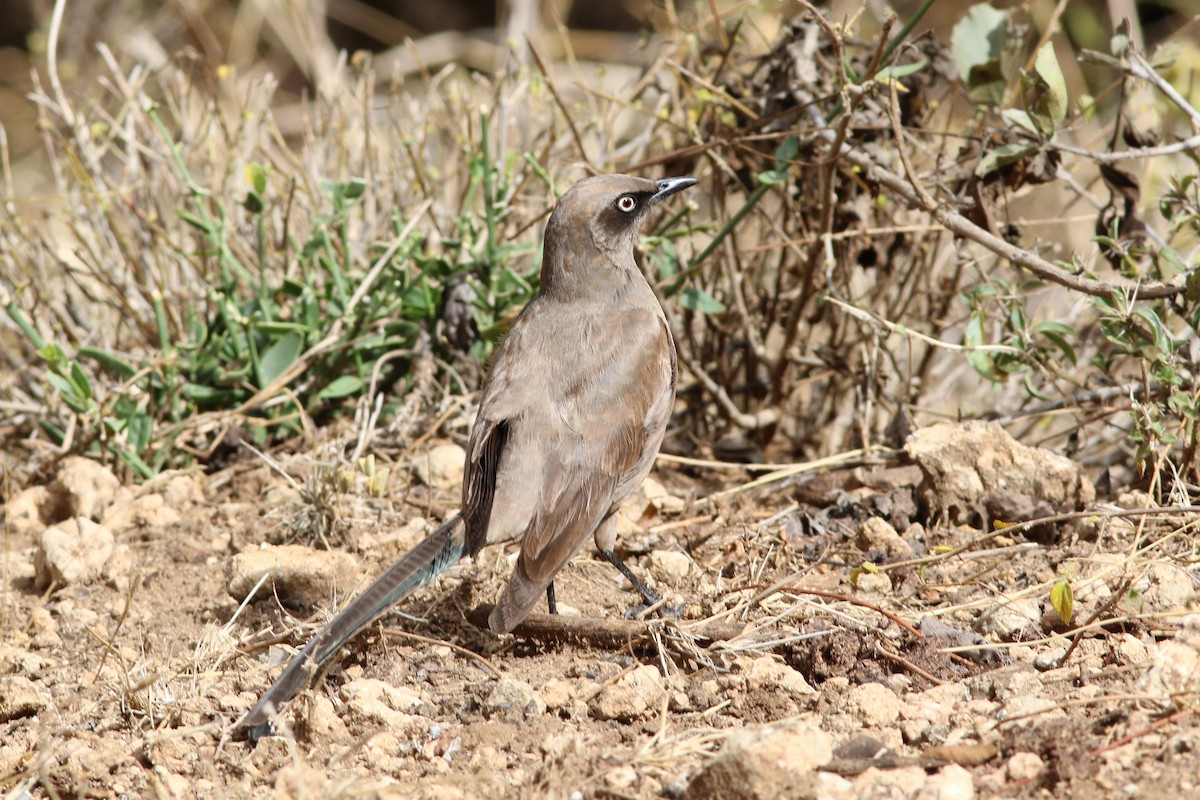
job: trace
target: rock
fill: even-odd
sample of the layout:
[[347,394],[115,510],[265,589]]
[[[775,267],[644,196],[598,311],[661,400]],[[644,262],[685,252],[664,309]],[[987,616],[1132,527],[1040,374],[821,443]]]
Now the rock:
[[804,678],[801,673],[787,665],[768,656],[755,658],[740,658],[735,661],[734,670],[745,672],[747,680],[746,687],[748,691],[763,689],[774,691],[782,691],[797,697],[815,695],[816,691]]
[[499,679],[484,703],[484,708],[489,712],[489,716],[502,716],[513,714],[522,717],[536,716],[545,713],[548,704],[527,682],[507,677]]
[[45,589],[55,581],[61,586],[90,583],[100,578],[115,549],[115,540],[110,530],[86,517],[80,517],[46,529],[42,534],[35,555],[36,584],[39,589]]
[[905,451],[922,469],[923,479],[917,494],[926,507],[951,523],[968,522],[974,517],[985,495],[996,490],[1012,492],[1047,502],[1054,508],[1063,511],[1076,511],[1095,499],[1094,487],[1082,468],[1067,458],[1043,449],[1028,447],[1017,442],[996,423],[969,422],[958,424],[942,424],[916,431],[906,440]]
[[686,502],[681,498],[671,495],[660,482],[651,477],[647,477],[642,484],[641,491],[648,502],[662,515],[673,515],[682,513],[686,506]]
[[1005,767],[1008,778],[1013,781],[1028,781],[1037,777],[1045,767],[1044,761],[1034,752],[1017,752],[1009,759]]
[[49,704],[50,698],[28,678],[17,675],[2,675],[0,679],[0,724],[14,720],[39,714]]
[[994,635],[1001,640],[1010,642],[1032,639],[1040,636],[1040,626],[1042,614],[1039,604],[1031,598],[1008,600],[1000,597],[997,604],[984,613],[980,621],[982,633]]
[[865,553],[883,552],[889,560],[905,560],[913,557],[913,549],[888,522],[878,517],[869,517],[860,525],[856,537],[856,546]]
[[662,550],[654,550],[647,556],[645,564],[648,571],[657,582],[670,585],[677,585],[683,582],[691,572],[693,565],[691,557],[682,552]]
[[46,486],[35,486],[20,491],[4,504],[2,513],[12,533],[19,536],[23,535],[40,533],[46,526],[62,519],[54,519],[51,504],[52,496]]
[[575,704],[575,686],[571,681],[560,679],[551,679],[544,684],[541,691],[541,696],[547,707],[552,710],[569,709]]
[[882,770],[875,767],[870,767],[854,778],[853,782],[856,798],[876,797],[883,798],[906,798],[927,797],[920,793],[928,779],[924,769],[920,767],[905,767]]
[[847,712],[859,719],[865,727],[881,728],[893,725],[899,717],[904,704],[891,690],[879,683],[871,683],[859,684],[851,688],[847,696]]
[[618,766],[607,771],[604,776],[605,783],[609,789],[615,793],[622,794],[626,793],[633,789],[639,780],[636,770],[631,766],[626,764]]
[[383,727],[396,735],[414,737],[422,734],[428,729],[428,719],[411,713],[422,707],[424,701],[418,693],[403,687],[398,687],[377,679],[359,678],[343,684],[339,693],[346,703],[346,717],[352,723],[348,726],[356,735],[366,731],[373,732]]
[[630,721],[644,717],[657,711],[664,695],[664,687],[658,669],[647,665],[640,665],[617,681],[602,688],[589,703],[589,712],[592,717],[601,720]]
[[434,447],[424,456],[417,459],[414,465],[416,475],[423,484],[435,489],[454,490],[460,488],[465,468],[466,451],[457,444],[450,443]]
[[815,770],[832,760],[833,738],[809,721],[794,720],[739,730],[729,735],[720,754],[705,764],[687,787],[686,796],[694,800],[762,800],[778,798],[811,796],[815,793],[816,777]]
[[1136,684],[1140,690],[1159,696],[1163,703],[1171,703],[1169,698],[1196,691],[1196,676],[1200,674],[1200,655],[1193,641],[1165,640],[1152,649],[1149,668]]
[[345,552],[318,550],[299,545],[265,546],[258,549],[245,551],[230,558],[227,573],[227,592],[238,601],[244,599],[265,574],[270,576],[260,590],[268,595],[273,591],[283,599],[325,600],[336,594],[347,595],[354,591],[361,580],[361,574],[355,559]]
[[1191,577],[1188,571],[1166,560],[1154,560],[1149,563],[1144,578],[1134,586],[1140,591],[1150,611],[1177,611],[1186,607],[1193,592]]
[[204,476],[199,473],[190,473],[180,472],[170,476],[166,481],[160,492],[167,505],[176,509],[201,503],[205,500],[204,487]]
[[69,505],[69,516],[75,517],[82,516],[98,522],[112,502],[120,485],[118,478],[106,467],[92,460],[78,456],[70,456],[62,462],[55,480],[50,487],[51,493],[62,493]]
[[891,578],[884,572],[862,572],[857,577],[855,584],[856,593],[863,595],[882,596],[891,593],[892,589]]
[[142,528],[167,527],[178,524],[181,518],[180,512],[168,504],[163,495],[151,492],[137,495],[130,489],[124,487],[117,493],[117,500],[105,515],[103,521],[105,525],[118,532]]
[[923,788],[917,796],[917,800],[972,800],[975,795],[974,781],[970,772],[958,764],[949,764],[928,777]]

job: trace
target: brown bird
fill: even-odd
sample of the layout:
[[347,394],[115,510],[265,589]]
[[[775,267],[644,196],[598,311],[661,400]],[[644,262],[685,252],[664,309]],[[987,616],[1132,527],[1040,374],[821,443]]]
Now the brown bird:
[[520,540],[520,553],[512,575],[488,622],[494,632],[509,632],[524,619],[544,592],[554,613],[553,578],[591,536],[601,555],[627,577],[649,605],[659,600],[614,553],[617,509],[645,479],[660,446],[675,397],[677,354],[661,305],[634,261],[634,250],[641,224],[650,208],[665,198],[698,182],[690,177],[653,180],[624,175],[602,175],[581,180],[560,199],[546,226],[539,292],[521,313],[495,355],[468,445],[460,511],[400,559],[347,606],[297,654],[262,698],[238,723],[253,741],[269,731],[271,716],[354,635],[404,596],[431,580],[466,554],[475,555],[484,545]]

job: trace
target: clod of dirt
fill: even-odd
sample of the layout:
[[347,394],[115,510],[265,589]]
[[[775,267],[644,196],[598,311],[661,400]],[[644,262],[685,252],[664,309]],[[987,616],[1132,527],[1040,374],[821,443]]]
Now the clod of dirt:
[[417,478],[425,485],[435,489],[452,490],[460,488],[465,468],[466,452],[461,446],[451,443],[434,447],[424,456],[415,460],[414,469]]
[[913,557],[913,549],[888,522],[878,517],[869,517],[859,526],[855,542],[856,546],[866,554],[881,553],[890,561],[909,559]]
[[616,683],[607,685],[599,691],[589,704],[589,710],[592,717],[601,720],[633,721],[653,713],[659,708],[664,691],[662,679],[657,668],[647,665],[640,665],[619,679]]
[[414,713],[425,706],[419,693],[403,687],[395,686],[378,679],[361,678],[348,682],[339,692],[346,702],[346,718],[348,726],[354,735],[362,735],[384,729],[399,735],[422,736],[429,728],[429,720]]
[[483,704],[489,717],[513,717],[519,720],[525,717],[536,716],[545,713],[548,704],[533,688],[528,682],[504,676],[497,682]]
[[1187,636],[1162,642],[1153,651],[1150,668],[1137,683],[1140,690],[1159,697],[1164,706],[1172,704],[1170,698],[1195,691],[1200,670],[1200,637],[1195,630],[1190,630]]
[[55,521],[49,507],[51,495],[46,486],[33,486],[19,492],[3,505],[3,514],[13,535],[20,536],[41,531],[49,524]]
[[745,729],[731,733],[720,754],[704,765],[688,786],[686,796],[695,800],[762,800],[784,797],[803,797],[817,794],[817,769],[831,761],[833,753],[833,737],[813,724],[802,720],[790,721]]
[[106,467],[92,460],[77,456],[72,456],[63,460],[55,480],[49,487],[50,494],[60,496],[66,501],[70,516],[83,516],[98,522],[113,501],[120,484],[119,479]]
[[1018,641],[1032,639],[1040,635],[1042,612],[1040,606],[1035,600],[1027,598],[1007,599],[1000,597],[997,604],[983,613],[980,620],[981,632],[992,635],[1002,641]]
[[852,716],[861,721],[864,726],[872,728],[890,728],[900,716],[904,704],[895,693],[882,684],[872,682],[852,687],[845,697],[846,708]]
[[914,432],[905,444],[906,453],[921,467],[923,478],[918,490],[918,498],[931,514],[943,517],[952,524],[969,522],[978,515],[984,496],[993,491],[1008,491],[1045,501],[1059,511],[1079,510],[1095,499],[1095,488],[1080,466],[1056,453],[1019,444],[997,423],[968,422],[933,426]]
[[116,549],[115,539],[110,530],[86,517],[81,516],[48,528],[42,532],[34,557],[37,587],[43,590],[55,582],[60,586],[90,583],[101,578]]
[[775,692],[783,692],[798,697],[815,695],[816,691],[797,670],[769,656],[756,658],[742,657],[736,659],[732,667],[733,673],[744,673],[746,677],[746,690],[753,691],[763,689]]
[[679,585],[686,580],[693,567],[692,558],[685,553],[675,551],[655,550],[648,555],[644,563],[650,574],[658,584]]
[[673,515],[681,513],[687,507],[684,499],[673,495],[658,481],[649,475],[643,482],[641,492],[658,513],[664,515]]
[[324,600],[336,594],[350,594],[362,580],[361,572],[354,558],[346,552],[318,550],[300,545],[280,545],[245,551],[230,558],[227,575],[227,592],[237,600],[244,599],[266,574],[270,577],[263,586],[268,592],[272,590],[284,600],[306,599],[310,601]]
[[179,511],[169,503],[164,495],[156,493],[148,493],[137,495],[132,488],[123,487],[117,494],[114,504],[103,517],[104,524],[115,531],[122,532],[142,528],[167,527],[177,524],[181,518]]
[[17,675],[0,676],[0,723],[5,723],[15,719],[32,716],[41,712],[49,703],[49,696],[28,678]]

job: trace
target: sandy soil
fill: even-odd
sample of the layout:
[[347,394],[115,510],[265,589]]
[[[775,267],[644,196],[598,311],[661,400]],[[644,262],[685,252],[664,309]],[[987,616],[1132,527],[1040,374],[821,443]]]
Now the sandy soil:
[[[270,683],[289,654],[337,605],[454,508],[453,473],[424,487],[401,460],[384,498],[370,498],[363,476],[324,480],[319,462],[306,456],[283,462],[302,490],[260,465],[243,462],[215,475],[176,474],[132,488],[89,461],[49,462],[41,477],[7,487],[0,653],[0,785],[8,797],[931,797],[1176,797],[1196,790],[1199,736],[1192,711],[1200,681],[1200,618],[1187,616],[1195,575],[1192,532],[1181,516],[1097,517],[983,537],[980,522],[929,509],[930,473],[913,464],[854,465],[697,502],[718,491],[745,487],[749,473],[660,463],[649,491],[630,511],[641,518],[621,538],[629,562],[683,609],[683,618],[647,625],[648,637],[616,646],[519,636],[495,637],[465,621],[471,609],[494,598],[510,566],[499,548],[459,566],[354,641],[328,675],[287,707],[281,733],[251,746],[226,738],[231,724]],[[607,564],[587,552],[570,565],[557,586],[564,614],[613,621],[638,599]],[[255,574],[236,557],[301,544],[314,565],[280,572],[246,603],[230,586]],[[1051,608],[1050,589],[1065,577],[1073,587],[1074,625],[1090,624],[1077,638]],[[744,625],[742,635],[718,643],[695,637],[696,626],[707,621]],[[1144,495],[1126,494],[1121,503],[1146,505]],[[325,552],[313,530],[337,548]]]

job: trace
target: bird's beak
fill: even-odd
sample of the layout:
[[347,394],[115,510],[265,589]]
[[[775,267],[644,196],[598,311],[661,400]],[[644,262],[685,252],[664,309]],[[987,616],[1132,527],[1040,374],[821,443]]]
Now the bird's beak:
[[650,197],[648,205],[653,205],[659,202],[665,198],[698,183],[697,179],[690,177],[675,177],[662,179],[657,181],[658,191]]

